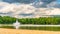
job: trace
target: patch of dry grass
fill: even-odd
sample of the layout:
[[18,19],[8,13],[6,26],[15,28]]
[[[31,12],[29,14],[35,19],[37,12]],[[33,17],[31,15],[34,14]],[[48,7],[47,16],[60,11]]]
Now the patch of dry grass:
[[35,30],[24,30],[20,29],[18,30],[14,29],[10,29],[0,28],[0,34],[60,34],[60,31],[47,31]]

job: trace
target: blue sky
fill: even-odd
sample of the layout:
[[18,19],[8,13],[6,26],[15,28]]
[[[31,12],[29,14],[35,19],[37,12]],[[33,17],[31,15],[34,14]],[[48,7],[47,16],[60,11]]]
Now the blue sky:
[[[17,2],[24,1],[22,2],[26,1],[24,2],[30,2],[39,1],[37,0],[0,0],[0,1],[9,2]],[[53,0],[41,0],[44,1],[55,1]],[[60,0],[56,0],[56,2],[60,2]]]
[[57,0],[57,2],[60,2],[60,0]]
[[[19,2],[17,3],[31,3],[36,1],[40,2],[39,1],[45,2],[49,2],[56,1],[54,0],[0,0],[0,1],[4,2],[13,3],[17,2],[15,3]],[[60,0],[56,0],[58,2],[60,2]]]
[[60,4],[60,0],[56,0],[57,3]]

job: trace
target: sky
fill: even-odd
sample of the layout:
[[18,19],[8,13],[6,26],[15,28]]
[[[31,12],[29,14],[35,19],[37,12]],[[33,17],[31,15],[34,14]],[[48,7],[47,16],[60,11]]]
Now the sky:
[[[6,2],[6,3],[12,4],[12,3],[15,3],[15,4],[29,4],[32,3],[32,6],[33,6],[37,8],[39,7],[40,8],[40,7],[43,7],[44,8],[44,7],[47,7],[47,5],[53,2],[53,3],[56,3],[53,7],[57,7],[58,8],[57,6],[55,6],[55,5],[60,5],[60,0],[0,0],[0,2]],[[42,4],[41,4],[42,3]],[[59,7],[60,8],[60,7]]]
[[31,4],[33,7],[38,8],[45,8],[49,7],[60,8],[59,4],[60,6],[60,0],[0,0],[0,3],[13,4],[19,5],[22,4],[29,4],[27,5]]
[[60,0],[57,0],[57,3],[60,3]]
[[[5,2],[11,4],[13,3],[18,4],[28,4],[32,3],[32,7],[33,6],[37,8],[40,7],[38,8],[43,7],[47,7],[47,5],[53,2],[54,3],[55,1],[56,5],[59,5],[60,4],[60,0],[0,0],[0,2]],[[58,7],[54,5],[53,7]],[[41,3],[42,3],[42,4],[41,5]]]
[[[34,13],[39,14],[35,11],[39,11],[36,9],[43,8],[60,8],[60,0],[0,0],[0,14],[4,14],[5,16],[5,14],[11,16],[15,15],[26,16],[34,16],[36,14]],[[60,13],[58,14],[58,12],[55,14],[58,15],[59,15],[60,15]]]

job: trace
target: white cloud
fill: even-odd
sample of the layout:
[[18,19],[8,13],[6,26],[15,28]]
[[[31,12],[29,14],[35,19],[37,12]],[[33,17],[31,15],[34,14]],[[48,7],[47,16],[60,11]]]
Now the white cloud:
[[6,3],[2,2],[2,4],[0,1],[0,6],[2,6],[4,7],[0,9],[0,12],[7,12],[11,11],[14,12],[21,11],[25,12],[23,11],[27,12],[25,11],[29,12],[30,11],[31,12],[35,10],[35,8],[34,7],[29,5],[30,4],[21,4],[19,5]]
[[40,4],[43,4],[43,2],[40,2]]
[[[10,16],[22,16],[18,14],[23,14],[24,13],[24,14],[32,14],[33,13],[34,15],[31,16],[29,17],[33,17],[34,16],[35,17],[36,16],[42,15],[42,14],[39,13],[43,13],[43,15],[48,15],[48,13],[49,13],[49,15],[60,15],[60,12],[59,12],[60,11],[59,9],[54,9],[54,10],[53,9],[51,13],[49,12],[49,10],[43,9],[44,8],[40,9],[40,8],[35,8],[34,6],[32,6],[32,4],[19,4],[17,5],[17,4],[10,4],[5,2],[0,2],[0,13],[9,13],[9,12],[12,12],[9,14],[8,15],[10,15]],[[42,4],[42,2],[40,4]],[[38,10],[36,11],[36,10]],[[45,11],[46,11],[46,12]],[[45,13],[44,12],[45,12]]]
[[2,8],[0,8],[0,12],[1,13],[5,13],[12,12],[12,15],[14,15],[18,14],[23,13],[27,14],[32,13],[37,9],[29,4],[19,4],[19,5],[6,3],[4,2],[0,2],[0,7],[2,6]]
[[0,8],[2,5],[2,9],[1,7],[0,12],[5,13],[9,12],[9,11],[13,10],[13,9],[15,5],[3,2],[0,2]]
[[53,12],[49,13],[52,15],[60,15],[60,9],[58,8],[57,8],[51,11]]

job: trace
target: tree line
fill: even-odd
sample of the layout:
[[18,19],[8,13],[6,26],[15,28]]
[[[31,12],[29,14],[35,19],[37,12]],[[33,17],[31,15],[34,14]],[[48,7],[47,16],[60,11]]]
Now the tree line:
[[[32,24],[45,25],[56,25],[60,24],[60,17],[42,17],[38,18],[21,18],[17,20],[22,24]],[[12,23],[16,22],[16,20],[17,18],[6,16],[2,16],[4,17],[0,16],[0,24],[14,24]]]

